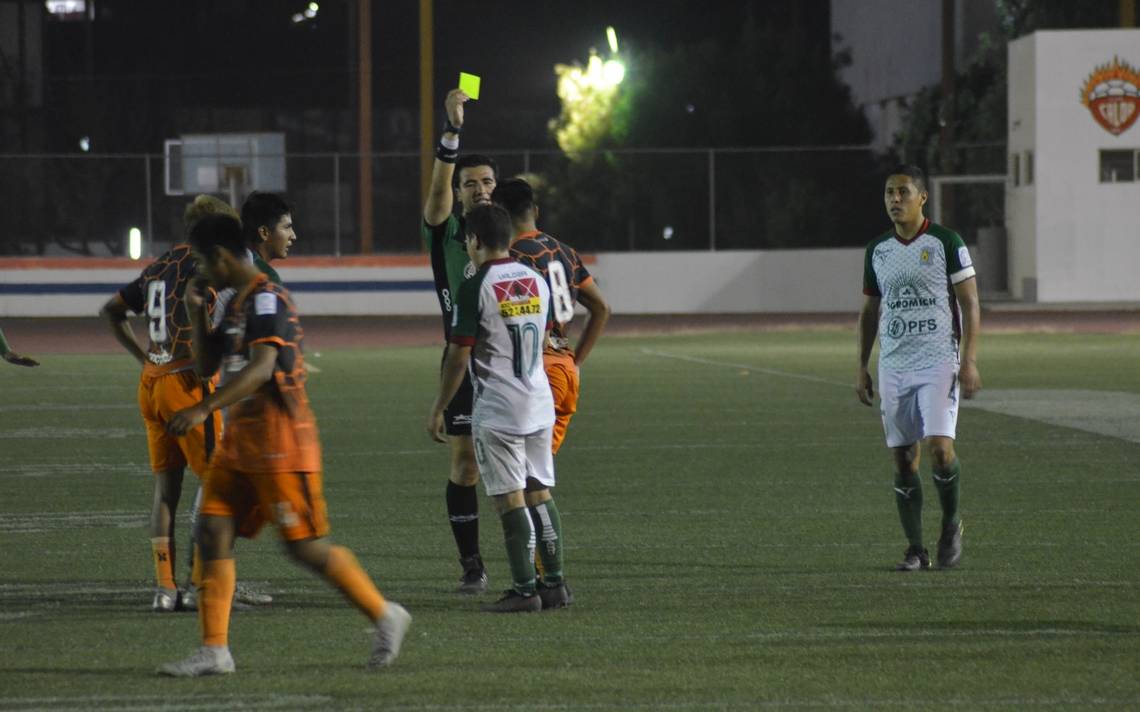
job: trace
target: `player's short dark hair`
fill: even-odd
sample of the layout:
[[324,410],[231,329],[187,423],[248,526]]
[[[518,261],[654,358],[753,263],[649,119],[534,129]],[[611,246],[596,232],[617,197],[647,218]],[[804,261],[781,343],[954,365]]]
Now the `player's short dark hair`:
[[263,226],[271,230],[276,226],[283,216],[293,213],[293,209],[282,196],[272,193],[255,191],[248,196],[242,206],[241,213],[241,222],[244,227],[247,245],[254,246],[260,243],[258,229]]
[[887,176],[901,175],[910,177],[919,191],[927,191],[925,172],[915,164],[899,164]]
[[486,249],[493,250],[500,250],[509,248],[513,234],[513,229],[510,217],[506,210],[500,205],[483,205],[475,207],[465,215],[466,232],[470,235],[475,235]]
[[466,154],[458,158],[455,164],[455,168],[452,179],[452,186],[454,190],[459,188],[460,175],[463,169],[483,166],[487,166],[491,169],[493,176],[497,182],[498,176],[498,167],[496,162],[488,156],[480,154]]
[[204,217],[194,224],[190,232],[189,241],[194,251],[205,256],[213,255],[217,248],[222,247],[244,260],[246,247],[243,237],[242,224],[235,218],[230,215],[218,214]]
[[535,206],[534,191],[528,182],[520,178],[513,178],[497,185],[492,195],[492,201],[498,205],[502,205],[513,218],[525,217],[529,211],[533,210]]

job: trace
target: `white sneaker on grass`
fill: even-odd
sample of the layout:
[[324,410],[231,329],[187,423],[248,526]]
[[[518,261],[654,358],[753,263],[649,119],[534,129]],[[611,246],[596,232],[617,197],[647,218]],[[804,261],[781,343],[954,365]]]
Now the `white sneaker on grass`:
[[153,611],[163,613],[172,612],[176,610],[179,599],[179,593],[177,589],[168,589],[160,587],[156,588],[152,606]]
[[232,656],[228,647],[202,646],[186,659],[162,665],[158,670],[158,674],[176,677],[196,677],[220,674],[229,674],[235,672],[235,666]]
[[377,621],[373,639],[372,650],[367,667],[373,670],[388,666],[394,661],[400,650],[403,639],[412,621],[412,617],[401,605],[388,601],[386,615]]
[[262,606],[271,604],[273,601],[273,597],[267,593],[261,592],[251,587],[249,584],[240,581],[235,584],[234,600],[239,603],[245,604],[251,606]]

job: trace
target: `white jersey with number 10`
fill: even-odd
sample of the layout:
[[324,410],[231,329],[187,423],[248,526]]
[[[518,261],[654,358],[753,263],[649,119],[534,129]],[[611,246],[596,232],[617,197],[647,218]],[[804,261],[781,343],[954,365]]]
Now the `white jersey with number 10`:
[[542,276],[533,270],[510,259],[488,261],[460,287],[453,314],[451,343],[473,347],[472,356],[469,366],[474,386],[473,425],[518,435],[529,434],[552,426],[554,421],[553,399],[543,364],[543,348],[547,331],[551,324],[550,290]]

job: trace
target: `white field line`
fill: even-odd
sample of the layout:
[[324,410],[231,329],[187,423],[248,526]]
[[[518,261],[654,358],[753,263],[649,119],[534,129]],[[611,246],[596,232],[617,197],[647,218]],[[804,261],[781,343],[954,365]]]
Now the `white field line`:
[[176,709],[183,710],[218,709],[311,709],[332,704],[335,700],[331,697],[320,695],[261,694],[255,695],[213,695],[196,693],[188,699],[180,699],[166,695],[124,695],[13,697],[0,698],[0,709],[24,710],[37,709],[123,710]]
[[0,439],[47,439],[54,440],[77,439],[122,439],[139,436],[143,432],[141,428],[64,428],[48,426],[42,426],[9,430],[0,430]]
[[[1096,707],[1114,707],[1133,710],[1140,701],[1140,696],[1121,697],[1095,696],[1036,696],[901,698],[840,697],[830,693],[824,698],[751,699],[747,701],[699,700],[673,702],[621,700],[609,702],[543,702],[531,699],[521,706],[517,701],[494,703],[463,703],[463,710],[489,711],[525,709],[543,711],[578,710],[718,710],[741,709],[915,709],[1003,707],[1052,708],[1066,709]],[[207,695],[195,694],[191,697],[140,695],[53,697],[11,697],[0,700],[0,709],[28,711],[63,707],[93,711],[110,710],[200,710],[229,709],[310,709],[338,704],[333,697],[310,695]],[[457,710],[454,703],[434,704],[384,704],[382,709],[400,712],[427,712]],[[349,703],[356,710],[373,706],[356,707],[354,699],[340,699],[339,704]]]
[[[1140,443],[1140,395],[1124,392],[1069,390],[1014,389],[1010,390],[984,390],[974,399],[961,401],[964,408],[973,408],[1128,441]],[[707,365],[738,369],[780,377],[826,384],[853,389],[853,384],[800,374],[730,362],[683,355],[650,349],[642,348],[640,352],[653,356]]]
[[147,513],[141,510],[118,511],[30,512],[20,513],[0,514],[0,533],[11,534],[29,533],[88,528],[142,528],[146,526],[148,519]]
[[65,412],[137,410],[137,405],[131,404],[68,404],[46,403],[37,403],[33,404],[13,405],[0,405],[0,413],[45,412],[61,411]]
[[765,368],[752,365],[700,358],[650,349],[643,348],[639,350],[645,354],[657,357],[707,365],[727,367],[781,377],[854,389],[854,385],[850,383],[840,382],[810,375]]

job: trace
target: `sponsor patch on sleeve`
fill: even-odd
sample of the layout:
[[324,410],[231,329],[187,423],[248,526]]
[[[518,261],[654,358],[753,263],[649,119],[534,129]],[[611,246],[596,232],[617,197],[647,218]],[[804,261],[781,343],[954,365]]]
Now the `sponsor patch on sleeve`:
[[255,298],[255,310],[257,315],[271,315],[277,313],[277,298],[274,293],[258,293]]
[[972,266],[972,262],[967,246],[958,247],[958,258],[960,263],[963,268]]

